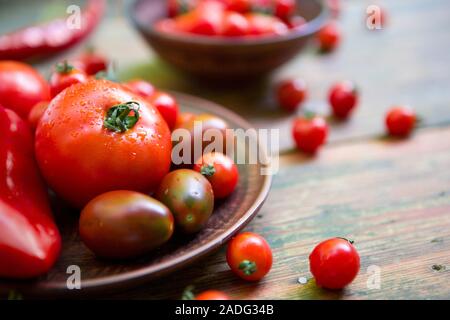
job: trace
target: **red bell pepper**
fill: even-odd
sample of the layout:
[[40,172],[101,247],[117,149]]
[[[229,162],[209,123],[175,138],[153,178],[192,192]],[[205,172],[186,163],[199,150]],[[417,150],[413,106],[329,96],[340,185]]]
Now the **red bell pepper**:
[[34,156],[34,140],[29,127],[15,112],[0,106],[0,277],[13,278],[30,278],[45,274],[52,266],[58,257],[61,246],[61,238],[52,216],[47,195],[47,190],[40,176]]
[[104,12],[105,0],[88,0],[87,6],[81,13],[80,24],[80,28],[68,28],[66,21],[67,17],[54,20],[40,25],[28,27],[9,33],[0,36],[0,60],[24,60],[34,58],[40,58],[58,53],[74,45],[84,39],[96,26],[99,22]]

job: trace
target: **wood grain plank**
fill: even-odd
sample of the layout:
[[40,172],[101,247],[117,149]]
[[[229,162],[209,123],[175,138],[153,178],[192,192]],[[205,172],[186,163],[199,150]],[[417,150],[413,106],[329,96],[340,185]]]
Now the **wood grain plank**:
[[[275,178],[271,193],[258,218],[253,221],[247,229],[261,234],[267,238],[274,251],[274,264],[271,273],[260,283],[246,283],[236,278],[229,270],[225,261],[224,248],[198,264],[155,282],[144,285],[140,288],[114,296],[124,298],[179,298],[183,288],[194,283],[198,291],[211,288],[221,289],[240,299],[450,299],[450,128],[422,130],[409,140],[394,141],[383,139],[327,147],[314,161],[297,153],[283,157],[282,169]],[[317,288],[309,272],[308,256],[314,245],[320,241],[333,236],[342,236],[354,239],[361,256],[361,271],[356,280],[343,291],[328,291]],[[372,265],[380,266],[381,273],[381,288],[369,290],[366,284],[369,278],[367,268]],[[306,277],[310,280],[305,286],[297,282],[298,277]],[[436,271],[431,268],[434,264],[446,266],[446,270]]]

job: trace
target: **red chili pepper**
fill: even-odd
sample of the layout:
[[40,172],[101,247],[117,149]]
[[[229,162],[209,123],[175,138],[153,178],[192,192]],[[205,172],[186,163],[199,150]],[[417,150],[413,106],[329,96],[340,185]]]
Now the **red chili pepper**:
[[30,278],[44,274],[50,269],[58,257],[61,246],[60,234],[53,220],[47,196],[47,191],[40,176],[37,165],[34,159],[34,140],[30,130],[26,123],[13,111],[0,106],[0,277],[13,278]]
[[39,58],[57,53],[66,49],[76,44],[86,37],[96,26],[100,20],[104,10],[105,4],[105,0],[88,0],[86,8],[81,13],[79,28],[69,28],[66,21],[67,17],[58,19],[42,24],[28,27],[9,33],[0,36],[0,60],[12,59],[15,60],[23,60],[33,58]]

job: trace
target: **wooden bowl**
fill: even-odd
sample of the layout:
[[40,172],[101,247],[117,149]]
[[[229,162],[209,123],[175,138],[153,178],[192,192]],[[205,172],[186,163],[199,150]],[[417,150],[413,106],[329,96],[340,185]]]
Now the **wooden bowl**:
[[[78,235],[78,220],[79,212],[69,208],[56,199],[53,204],[55,216],[63,238],[63,246],[61,255],[52,270],[46,275],[38,279],[27,281],[20,281],[0,280],[0,296],[6,296],[12,289],[22,294],[26,297],[31,296],[50,296],[98,294],[123,290],[143,283],[174,271],[194,262],[222,246],[235,234],[251,221],[262,205],[268,194],[271,182],[271,175],[262,176],[259,171],[266,166],[259,164],[238,165],[240,179],[236,190],[228,198],[216,203],[214,212],[204,229],[192,236],[188,237],[177,234],[166,244],[160,249],[136,260],[114,262],[98,259],[85,247]],[[231,128],[241,128],[245,130],[252,128],[247,122],[234,113],[209,101],[182,94],[173,93],[177,99],[183,112],[202,113],[210,113],[225,119]],[[81,290],[68,290],[66,284],[69,276],[68,267],[72,265],[78,266],[81,271]],[[252,148],[247,148],[249,152],[253,152]],[[147,290],[152,290],[150,285]]]
[[280,36],[257,38],[225,38],[189,35],[176,35],[160,32],[154,28],[155,22],[166,16],[165,0],[137,0],[130,6],[130,15],[133,22],[145,39],[162,58],[180,69],[204,78],[223,79],[231,80],[236,79],[257,77],[268,73],[287,62],[301,51],[305,46],[309,38],[323,26],[328,16],[328,11],[320,0],[297,0],[298,6],[298,13],[309,22],[302,28],[294,29],[285,35]]

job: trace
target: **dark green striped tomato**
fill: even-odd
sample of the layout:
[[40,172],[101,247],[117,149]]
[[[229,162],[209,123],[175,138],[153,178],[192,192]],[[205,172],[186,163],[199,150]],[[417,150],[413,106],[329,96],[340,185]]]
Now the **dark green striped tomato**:
[[89,202],[82,210],[79,223],[79,231],[81,238],[88,248],[92,250],[96,255],[106,258],[130,258],[142,255],[160,246],[169,240],[173,233],[174,225],[174,219],[172,214],[164,204],[144,194],[132,191],[119,190],[105,193],[98,196]]
[[170,209],[174,216],[177,228],[183,232],[189,234],[194,233],[202,229],[213,212],[214,204],[214,196],[212,187],[209,181],[201,174],[195,171],[187,169],[180,169],[171,172],[164,177],[160,186],[156,194],[156,198],[162,202]]

